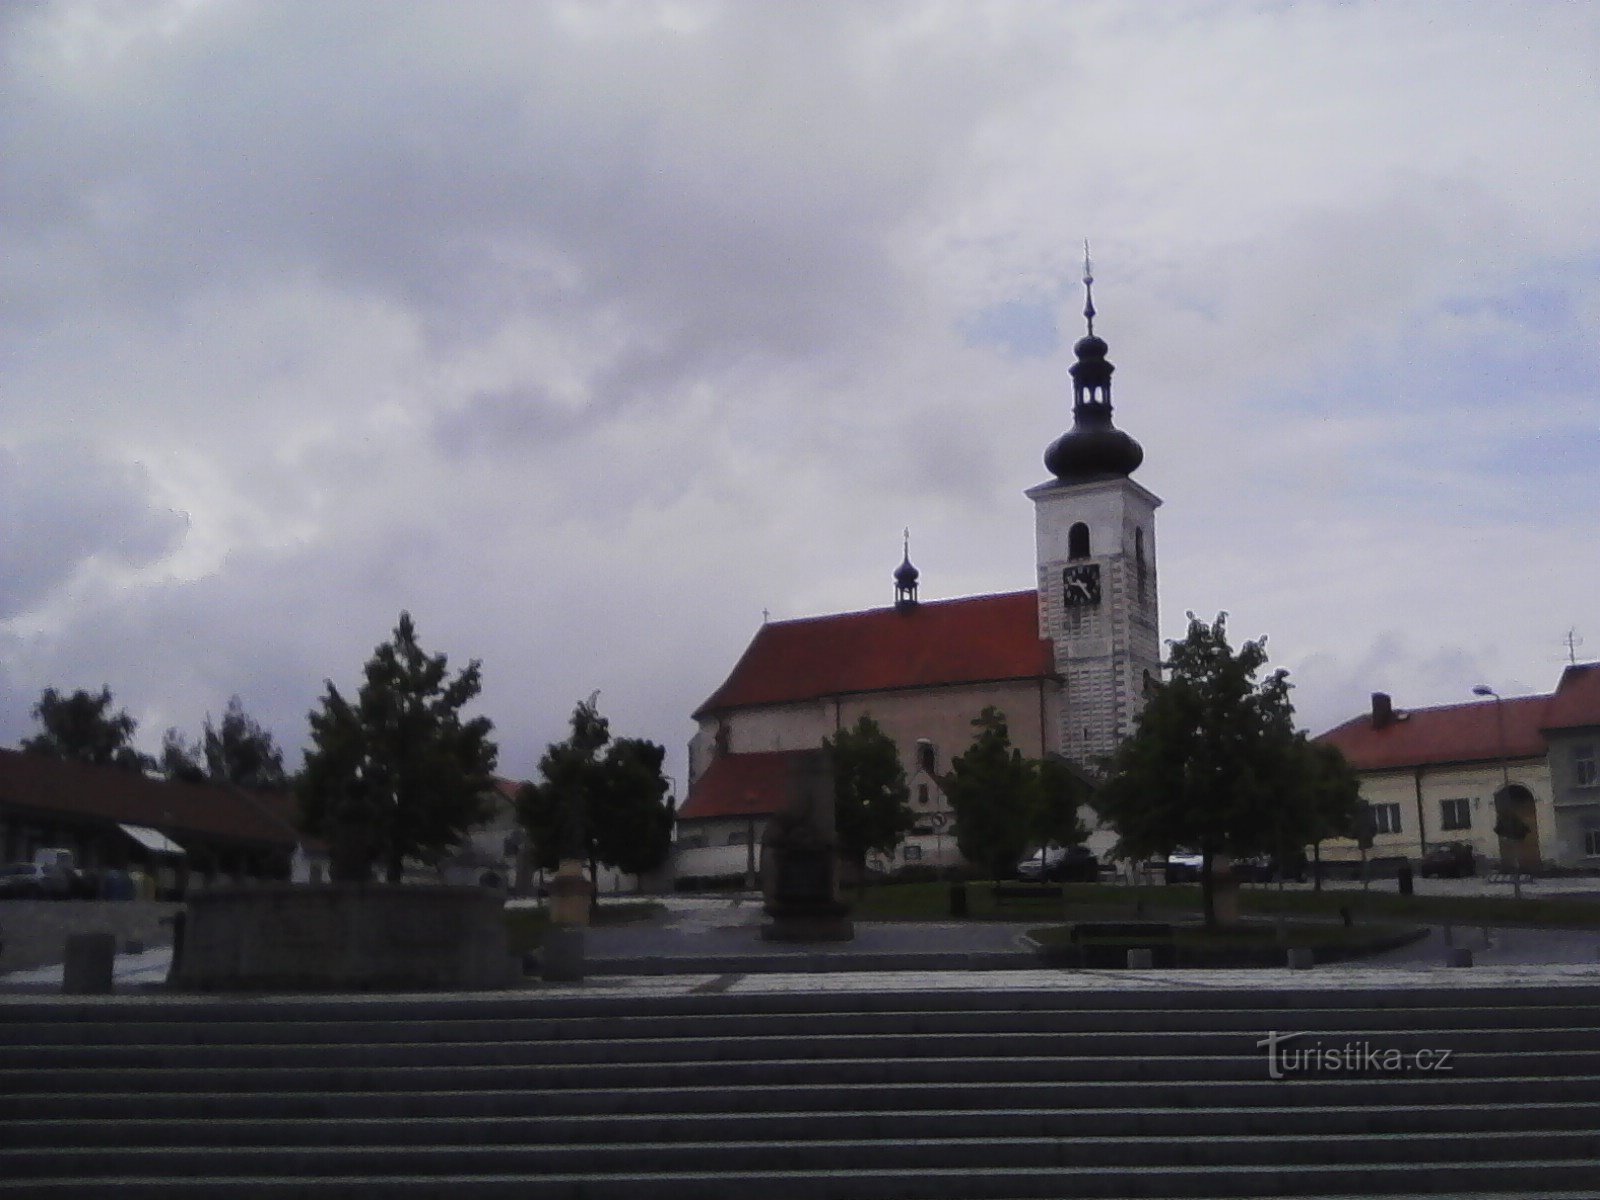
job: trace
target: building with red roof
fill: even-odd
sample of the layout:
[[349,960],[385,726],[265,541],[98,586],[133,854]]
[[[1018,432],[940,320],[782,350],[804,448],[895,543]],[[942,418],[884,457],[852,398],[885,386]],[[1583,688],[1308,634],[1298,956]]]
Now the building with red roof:
[[[1370,711],[1322,734],[1318,740],[1337,746],[1360,774],[1363,798],[1373,804],[1378,826],[1374,854],[1416,856],[1443,842],[1466,842],[1481,859],[1529,868],[1543,864],[1600,866],[1600,662],[1568,666],[1552,694],[1501,698],[1484,688],[1478,701],[1410,710],[1396,708],[1388,694],[1374,693]],[[1502,840],[1496,833],[1497,817],[1507,811],[1530,831],[1522,841]],[[1340,857],[1357,854],[1353,842],[1332,848]]]
[[[790,759],[869,714],[900,747],[918,828],[899,853],[901,863],[955,858],[950,809],[939,780],[972,739],[972,720],[990,704],[1005,712],[1013,741],[1027,756],[1038,757],[1054,747],[1051,739],[1061,690],[1050,643],[1039,636],[1037,593],[1025,591],[923,603],[906,596],[894,607],[763,624],[722,684],[693,713],[700,729],[689,745],[689,792],[679,811],[680,874],[725,874],[723,870],[696,871],[684,850],[750,846],[783,803]],[[700,857],[744,868],[753,850]]]
[[295,830],[293,797],[206,783],[169,782],[121,768],[89,765],[0,748],[0,845],[7,861],[26,861],[42,847],[70,849],[79,868],[134,868],[162,878],[168,888],[180,891],[188,875],[269,878],[285,877],[301,835]]
[[1144,459],[1139,443],[1113,424],[1107,344],[1095,335],[1086,261],[1086,335],[1074,345],[1072,428],[1049,445],[1043,460],[1052,478],[1025,493],[1034,504],[1036,541],[1034,588],[929,602],[917,600],[919,574],[907,555],[894,573],[895,603],[882,608],[763,624],[727,676],[693,714],[699,728],[689,746],[689,792],[679,811],[678,874],[721,874],[749,863],[747,847],[784,802],[787,753],[818,749],[826,738],[870,715],[896,743],[910,784],[917,829],[897,853],[895,864],[956,858],[951,812],[943,788],[952,760],[971,744],[974,718],[991,705],[1005,714],[1013,744],[1030,758],[1056,753],[1085,766],[1110,753],[1129,732],[1159,667],[1154,513],[1162,501],[1129,477]]

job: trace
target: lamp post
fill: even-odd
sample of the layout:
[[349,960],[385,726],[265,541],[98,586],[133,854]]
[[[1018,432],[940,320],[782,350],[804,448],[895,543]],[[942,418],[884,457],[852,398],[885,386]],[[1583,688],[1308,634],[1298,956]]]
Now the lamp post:
[[[1497,740],[1498,746],[1497,750],[1502,776],[1502,787],[1496,798],[1496,832],[1498,836],[1502,817],[1508,814],[1510,791],[1503,707],[1503,698],[1493,689],[1485,685],[1478,685],[1472,688],[1473,694],[1482,697],[1493,697],[1496,707]],[[1520,853],[1513,851],[1514,860],[1511,864],[1515,899],[1521,899],[1520,876]],[[1506,856],[1502,855],[1503,866]]]

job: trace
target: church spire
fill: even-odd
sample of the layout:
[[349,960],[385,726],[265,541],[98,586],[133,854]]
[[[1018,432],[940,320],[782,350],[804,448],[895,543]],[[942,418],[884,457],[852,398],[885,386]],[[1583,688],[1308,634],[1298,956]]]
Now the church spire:
[[900,611],[906,611],[916,607],[919,572],[909,561],[909,527],[904,530],[903,551],[903,562],[894,572],[895,588],[895,608]]
[[1092,296],[1093,276],[1087,240],[1085,244],[1084,273],[1086,335],[1075,344],[1076,361],[1070,369],[1074,389],[1073,428],[1047,448],[1044,465],[1060,480],[1070,482],[1129,475],[1142,463],[1143,451],[1135,440],[1112,424],[1111,377],[1115,367],[1107,360],[1108,344],[1094,333],[1093,325],[1096,314]]

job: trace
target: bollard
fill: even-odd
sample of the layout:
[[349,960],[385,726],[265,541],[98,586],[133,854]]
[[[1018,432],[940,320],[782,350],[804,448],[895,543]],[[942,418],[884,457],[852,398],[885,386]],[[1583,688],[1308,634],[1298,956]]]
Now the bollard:
[[575,982],[584,979],[585,947],[584,927],[580,926],[550,926],[542,944],[540,956],[542,978],[548,982]]
[[951,917],[965,919],[968,915],[968,901],[967,890],[964,884],[951,884],[949,899]]
[[1446,966],[1453,968],[1469,968],[1473,966],[1473,954],[1470,949],[1461,947],[1454,947],[1447,951]]
[[68,994],[110,994],[113,990],[114,966],[116,939],[112,933],[80,933],[67,936],[65,947],[65,957],[63,973],[63,993]]
[[1287,964],[1290,969],[1297,970],[1309,969],[1314,966],[1314,955],[1311,947],[1290,947],[1287,952]]
[[1149,948],[1131,948],[1127,950],[1126,965],[1128,969],[1149,969],[1153,967],[1153,950]]
[[1405,860],[1400,864],[1397,877],[1399,894],[1409,896],[1414,894],[1413,870],[1409,860]]

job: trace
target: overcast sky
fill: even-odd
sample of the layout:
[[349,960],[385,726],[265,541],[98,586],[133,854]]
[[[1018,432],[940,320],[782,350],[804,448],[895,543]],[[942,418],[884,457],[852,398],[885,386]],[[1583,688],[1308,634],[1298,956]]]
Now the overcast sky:
[[152,750],[173,724],[192,736],[235,695],[298,758],[325,677],[353,692],[363,663],[409,609],[426,648],[484,662],[482,710],[497,723],[503,773],[526,778],[579,699],[596,689],[616,731],[665,742],[680,777],[692,709],[718,685],[762,621],[888,604],[907,524],[925,600],[1034,585],[1032,485],[1045,479],[1042,450],[1070,424],[1070,345],[1080,334],[1082,240],[1094,246],[1098,326],[1116,366],[1117,421],[1146,447],[1138,480],[1164,498],[1158,537],[1163,635],[1225,608],[1236,639],[1266,634],[1307,728],[1319,733],[1387,689],[1400,707],[1463,701],[1483,682],[1508,695],[1552,689],[1576,627],[1579,659],[1600,656],[1600,6],[1583,3],[538,3],[138,0],[0,4],[0,746],[27,736],[40,689],[110,686]]

